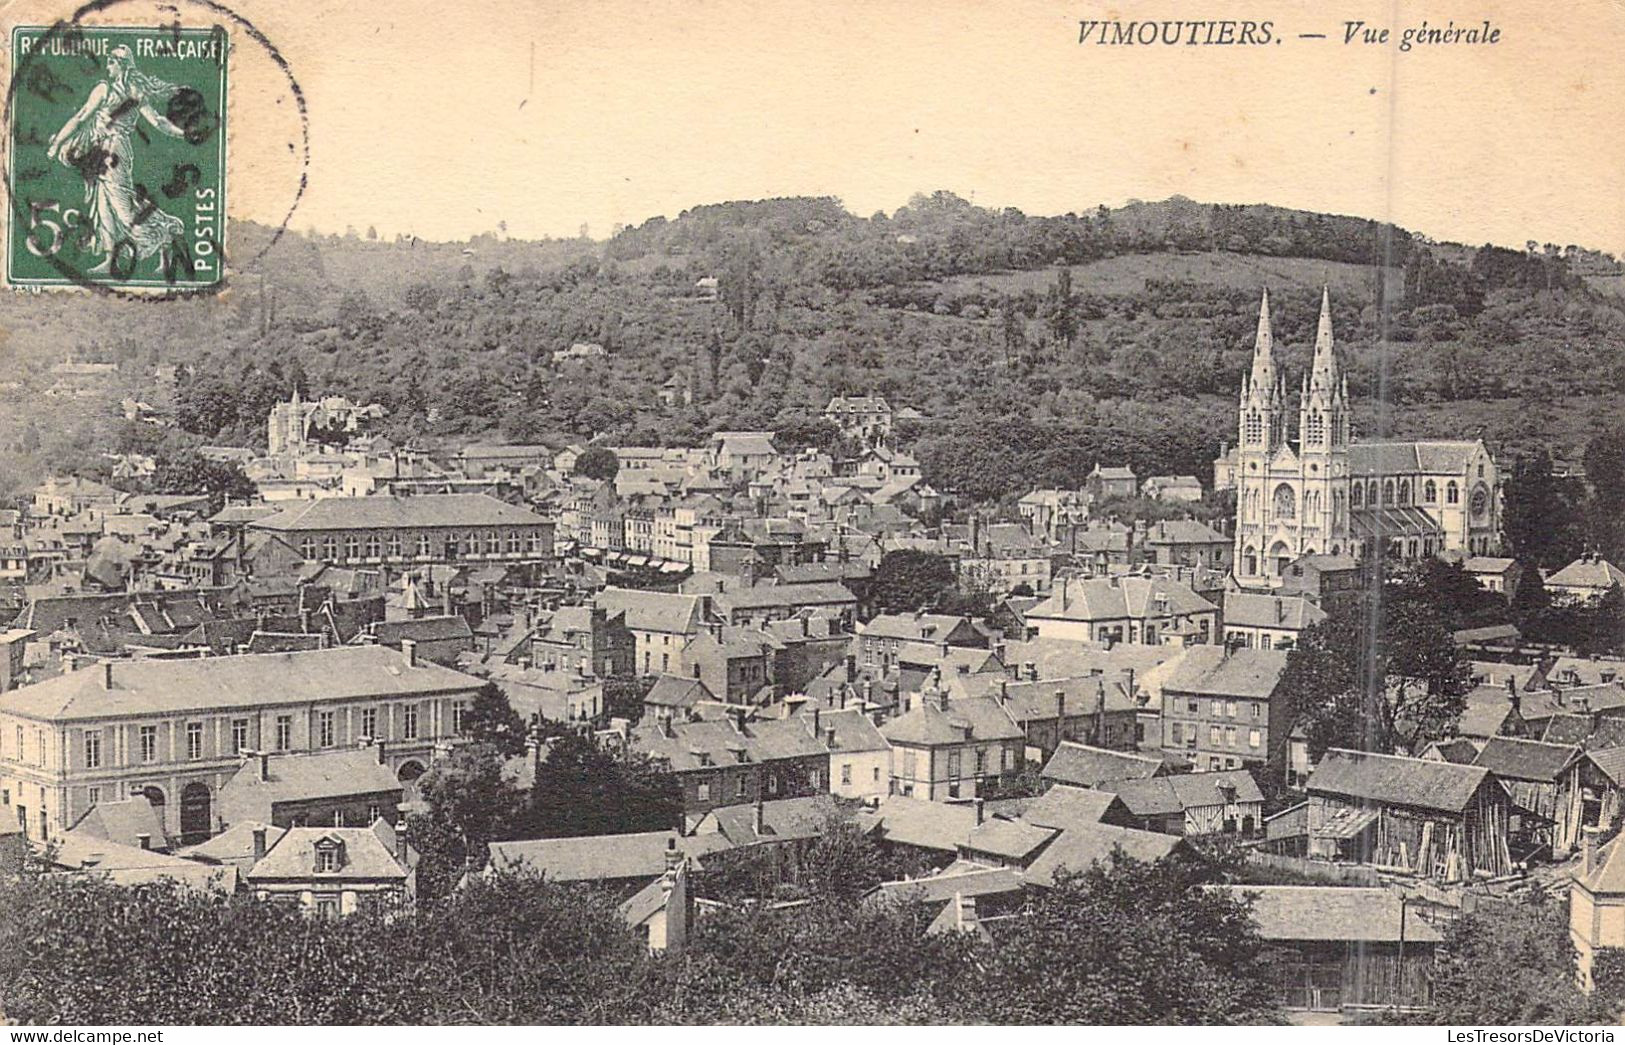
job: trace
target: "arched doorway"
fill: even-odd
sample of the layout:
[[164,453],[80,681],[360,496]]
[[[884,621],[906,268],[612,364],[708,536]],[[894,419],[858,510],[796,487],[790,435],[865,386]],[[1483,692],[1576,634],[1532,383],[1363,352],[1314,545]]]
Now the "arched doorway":
[[1272,576],[1283,576],[1291,558],[1290,551],[1286,543],[1278,540],[1270,549],[1269,558],[1272,568]]
[[180,798],[180,825],[181,841],[184,846],[207,840],[211,833],[211,794],[208,785],[194,780],[183,788]]
[[397,771],[398,780],[402,783],[407,801],[414,801],[418,798],[416,782],[425,772],[424,766],[418,761],[410,759],[401,764]]

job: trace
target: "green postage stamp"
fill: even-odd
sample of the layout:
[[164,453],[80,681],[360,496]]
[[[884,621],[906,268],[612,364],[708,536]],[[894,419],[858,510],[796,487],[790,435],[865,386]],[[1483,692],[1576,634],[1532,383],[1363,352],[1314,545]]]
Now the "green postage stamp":
[[225,222],[227,35],[223,28],[60,26],[16,28],[13,32],[7,151],[10,198],[6,260],[8,281],[21,286],[71,285],[202,290],[222,283]]

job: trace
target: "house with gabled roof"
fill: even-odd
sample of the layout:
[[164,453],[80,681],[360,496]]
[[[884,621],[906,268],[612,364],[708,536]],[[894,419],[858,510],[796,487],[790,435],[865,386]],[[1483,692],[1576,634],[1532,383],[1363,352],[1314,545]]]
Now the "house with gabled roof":
[[801,718],[751,720],[743,709],[728,708],[727,713],[713,719],[684,721],[673,718],[646,718],[628,738],[631,748],[664,763],[676,775],[683,797],[685,815],[696,820],[716,807],[828,793],[829,752],[809,721]]
[[1614,587],[1625,587],[1625,572],[1596,553],[1588,552],[1545,578],[1544,587],[1557,604],[1579,604],[1598,601]]
[[1276,693],[1287,662],[1287,654],[1278,650],[1200,645],[1188,648],[1162,683],[1162,751],[1190,760],[1199,770],[1213,771],[1282,762],[1290,730],[1289,707]]
[[1025,763],[1025,732],[995,699],[972,697],[954,701],[937,686],[917,697],[906,711],[882,724],[880,731],[892,748],[892,793],[940,801],[979,797],[990,781],[1021,770]]
[[1098,642],[1190,645],[1213,642],[1218,635],[1218,608],[1181,582],[1155,577],[1113,575],[1105,578],[1061,578],[1054,583],[1050,597],[1026,612],[1027,623],[1036,629],[1038,637]]
[[368,904],[407,905],[415,899],[417,853],[408,843],[404,834],[381,818],[370,827],[297,827],[286,829],[243,876],[248,888],[262,901],[289,905],[319,918],[336,918],[353,914]]
[[1418,875],[1453,882],[1470,880],[1481,871],[1495,877],[1512,869],[1507,833],[1512,809],[1506,791],[1486,767],[1334,748],[1327,751],[1307,781],[1309,856],[1401,868]]
[[1116,795],[1129,814],[1128,826],[1178,835],[1230,834],[1250,838],[1263,828],[1264,797],[1251,773],[1243,769],[1225,771],[1186,773],[1110,782],[1102,785],[1102,790]]

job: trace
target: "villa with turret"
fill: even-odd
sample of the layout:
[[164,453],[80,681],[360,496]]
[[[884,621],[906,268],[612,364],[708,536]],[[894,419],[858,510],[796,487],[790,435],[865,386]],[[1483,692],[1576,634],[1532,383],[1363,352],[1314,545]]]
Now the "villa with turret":
[[1496,464],[1482,441],[1378,441],[1353,439],[1348,388],[1334,343],[1329,289],[1323,295],[1311,366],[1299,382],[1296,433],[1289,432],[1288,378],[1276,363],[1268,293],[1263,295],[1250,373],[1244,378],[1239,398],[1238,444],[1215,464],[1216,472],[1233,475],[1237,496],[1234,557],[1236,579],[1245,587],[1272,587],[1288,563],[1309,554],[1364,558],[1383,548],[1389,556],[1410,560],[1447,553],[1465,556],[1493,554],[1500,544],[1500,483]]

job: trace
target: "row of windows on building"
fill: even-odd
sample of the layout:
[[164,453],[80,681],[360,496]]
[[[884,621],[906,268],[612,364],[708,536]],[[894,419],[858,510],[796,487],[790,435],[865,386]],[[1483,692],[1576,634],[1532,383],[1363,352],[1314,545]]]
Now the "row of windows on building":
[[300,554],[304,559],[330,561],[385,558],[398,559],[404,556],[409,546],[416,557],[432,557],[438,554],[447,559],[469,556],[528,553],[539,554],[543,551],[541,531],[500,531],[493,530],[444,535],[441,539],[427,533],[419,533],[408,542],[399,531],[380,536],[376,533],[347,535],[306,536],[300,540]]
[[[1008,773],[1014,768],[1014,756],[1011,747],[999,748],[998,766],[989,766],[989,748],[976,748],[972,754],[973,777],[979,779],[991,772]],[[930,754],[914,748],[902,748],[902,771],[900,775],[907,781],[919,778],[919,761],[923,754],[928,768],[930,764]],[[948,751],[946,762],[947,776],[950,781],[958,781],[963,775],[964,761],[962,748]]]
[[[157,725],[142,725],[137,730],[137,755],[142,764],[158,763],[159,729]],[[326,748],[337,746],[337,712],[318,711],[314,720],[316,746]],[[201,760],[204,756],[205,723],[194,720],[184,725],[184,749],[186,761]],[[83,734],[84,769],[102,768],[104,741],[102,729],[86,729]],[[274,720],[273,751],[286,753],[292,749],[294,719],[292,715],[278,715]],[[235,755],[244,752],[249,746],[250,720],[246,718],[231,719],[230,753]],[[418,739],[420,731],[420,707],[416,704],[402,705],[401,728],[403,739]],[[360,737],[379,738],[379,708],[363,708],[360,712]],[[15,733],[15,759],[20,763],[29,762],[24,727],[18,726]],[[46,746],[45,731],[35,730],[34,764],[43,766]],[[456,701],[452,709],[453,733],[461,733],[467,702]]]
[[[1264,703],[1257,701],[1242,702],[1235,700],[1212,698],[1208,700],[1210,718],[1234,718],[1249,717],[1254,720],[1260,720],[1263,716]],[[1187,698],[1185,702],[1188,714],[1195,715],[1200,714],[1201,700],[1194,698]]]
[[[1183,723],[1177,721],[1170,723],[1170,745],[1176,747],[1196,748],[1199,742],[1201,726],[1196,723]],[[1221,747],[1235,749],[1240,745],[1242,735],[1239,727],[1210,724],[1208,728],[1208,747],[1213,748]],[[1252,728],[1246,731],[1246,747],[1256,752],[1262,748],[1262,729]]]
[[[766,773],[763,778],[766,797],[771,798],[779,796],[781,792],[781,784],[778,774]],[[696,800],[702,802],[711,801],[713,796],[713,782],[709,779],[702,779],[696,783]],[[748,776],[741,775],[735,778],[733,799],[749,799]],[[808,786],[813,792],[819,791],[823,785],[822,773],[815,768],[807,771],[805,779]],[[719,799],[724,788],[716,788]]]

